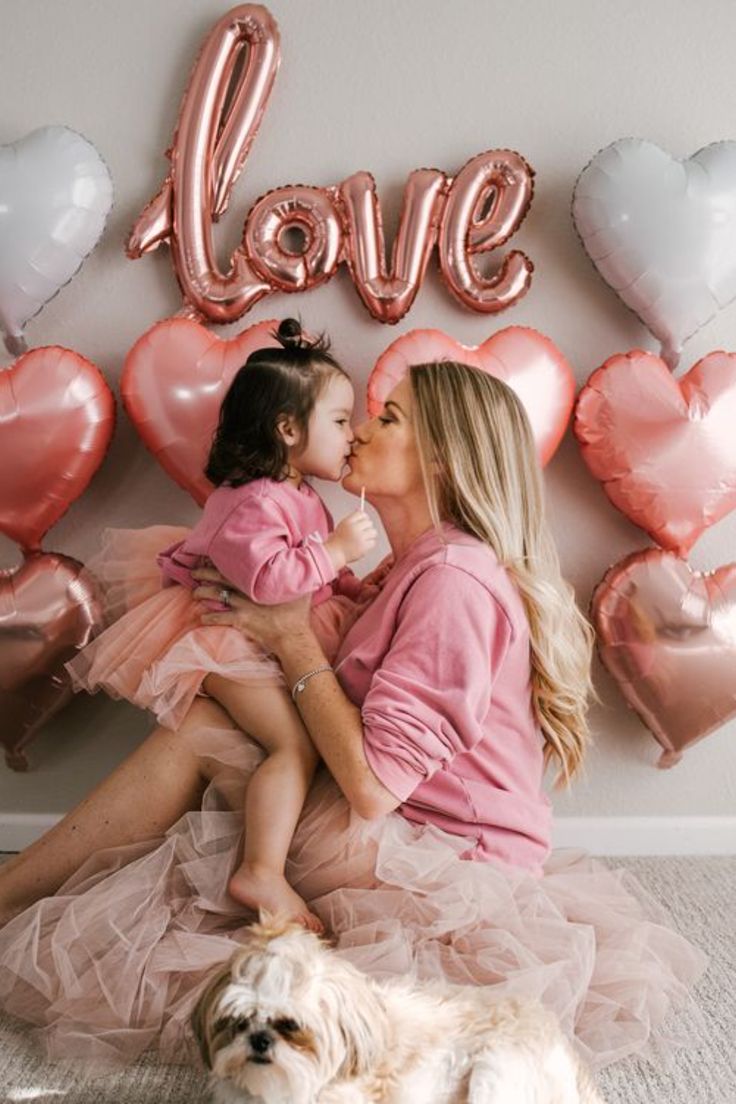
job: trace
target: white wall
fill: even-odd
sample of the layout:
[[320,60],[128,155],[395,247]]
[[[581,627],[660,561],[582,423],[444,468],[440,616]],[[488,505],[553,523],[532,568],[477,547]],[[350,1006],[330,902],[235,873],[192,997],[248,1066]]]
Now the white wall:
[[[380,351],[400,333],[415,327],[439,327],[469,345],[508,323],[531,325],[550,335],[570,360],[580,384],[608,355],[634,347],[657,348],[649,335],[593,271],[575,236],[568,209],[576,176],[595,151],[624,135],[645,136],[682,157],[717,139],[736,137],[735,6],[727,0],[647,0],[554,0],[373,1],[269,0],[282,34],[282,64],[268,112],[220,233],[223,259],[238,242],[245,212],[262,192],[294,181],[329,186],[362,167],[374,172],[392,235],[406,176],[412,168],[433,164],[453,173],[471,156],[492,146],[517,148],[536,169],[536,193],[530,214],[513,243],[531,256],[536,267],[532,290],[518,305],[495,320],[467,312],[453,301],[433,268],[411,312],[397,328],[384,327],[367,316],[345,271],[318,292],[263,301],[239,325],[298,310],[309,328],[326,328],[357,382],[364,382]],[[4,4],[0,72],[0,141],[8,142],[41,125],[61,122],[93,141],[112,171],[116,203],[104,240],[72,283],[27,328],[29,344],[66,344],[96,362],[115,385],[126,350],[153,322],[177,311],[178,291],[166,250],[136,262],[125,260],[122,243],[133,220],[161,183],[181,94],[202,37],[228,6],[216,0],[63,0]],[[604,706],[593,714],[597,743],[584,781],[555,801],[559,814],[589,817],[724,817],[733,813],[736,793],[736,721],[689,750],[682,765],[667,773],[652,768],[659,748],[624,703],[605,671],[595,665]],[[23,813],[63,811],[145,733],[148,721],[131,708],[98,698],[75,701],[30,749],[35,769],[22,777],[0,767],[0,811]],[[91,488],[47,537],[46,546],[85,559],[93,552],[101,527],[189,521],[196,515],[192,503],[158,468],[121,412],[114,445]],[[611,507],[587,470],[569,433],[547,471],[549,509],[565,569],[586,608],[593,587],[610,564],[650,542]],[[690,557],[694,567],[709,570],[735,557],[736,515],[703,536]],[[736,349],[736,303],[688,342],[683,367],[714,348]],[[342,490],[330,488],[328,496],[339,515],[350,503]],[[0,566],[15,562],[15,547],[0,537]]]

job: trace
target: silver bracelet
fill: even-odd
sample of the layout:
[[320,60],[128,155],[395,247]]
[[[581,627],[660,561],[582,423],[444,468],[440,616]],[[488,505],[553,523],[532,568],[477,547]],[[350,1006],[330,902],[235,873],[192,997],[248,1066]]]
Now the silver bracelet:
[[294,686],[291,692],[292,700],[296,702],[296,696],[304,691],[307,683],[312,677],[320,673],[334,670],[331,665],[323,665],[301,676]]

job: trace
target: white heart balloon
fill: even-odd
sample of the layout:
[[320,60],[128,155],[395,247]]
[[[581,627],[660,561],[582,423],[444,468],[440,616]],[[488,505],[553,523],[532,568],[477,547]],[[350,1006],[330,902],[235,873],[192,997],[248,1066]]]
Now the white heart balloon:
[[17,142],[0,148],[0,328],[5,332],[7,350],[16,355],[24,350],[23,327],[73,276],[99,240],[112,204],[113,188],[109,171],[94,147],[82,136],[64,126],[50,126],[36,130]]
[[672,369],[677,365],[683,342],[736,297],[736,141],[721,141],[701,149],[689,159],[678,160],[651,142],[627,137],[600,151],[579,175],[573,194],[573,220],[584,247],[602,276],[662,344],[662,355]]

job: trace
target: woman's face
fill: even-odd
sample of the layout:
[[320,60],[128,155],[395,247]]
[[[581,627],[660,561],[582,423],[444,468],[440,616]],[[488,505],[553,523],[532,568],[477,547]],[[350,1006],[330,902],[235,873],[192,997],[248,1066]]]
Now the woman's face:
[[384,498],[405,498],[417,494],[426,497],[413,421],[413,407],[410,381],[406,376],[390,393],[380,414],[356,428],[351,457],[348,461],[349,470],[341,485],[351,493],[359,496],[363,487],[369,500]]

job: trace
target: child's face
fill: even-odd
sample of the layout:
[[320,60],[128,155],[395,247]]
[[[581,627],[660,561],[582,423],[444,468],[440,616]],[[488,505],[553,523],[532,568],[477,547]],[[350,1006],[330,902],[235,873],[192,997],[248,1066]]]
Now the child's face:
[[290,460],[303,474],[333,481],[341,479],[354,436],[351,424],[354,404],[354,395],[352,383],[340,374],[334,374],[329,379],[316,403],[309,420],[307,447],[301,452],[297,446],[292,452]]

